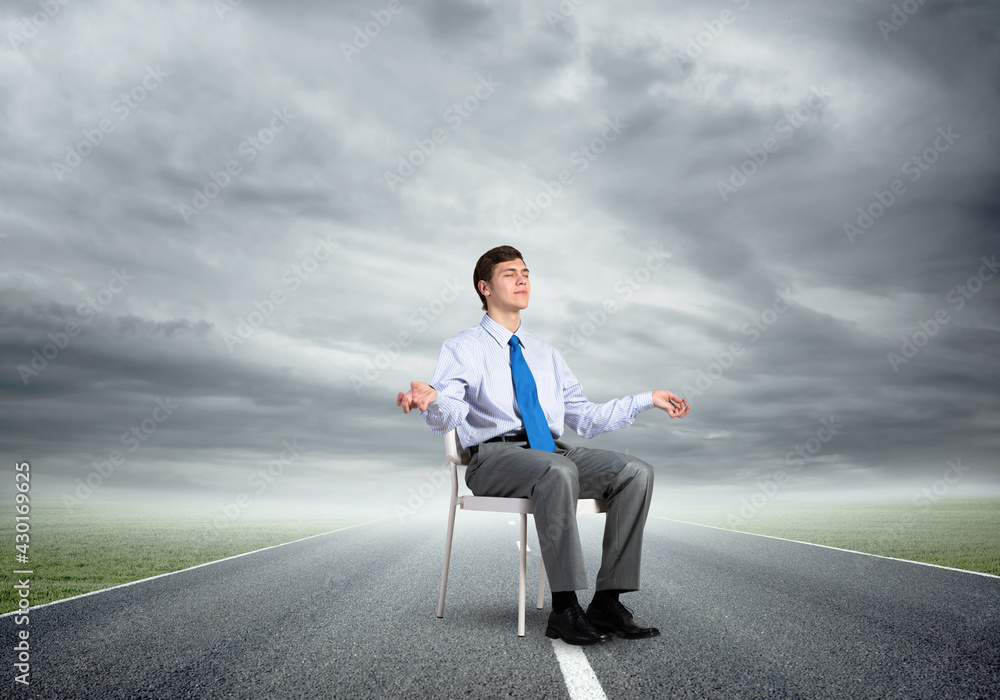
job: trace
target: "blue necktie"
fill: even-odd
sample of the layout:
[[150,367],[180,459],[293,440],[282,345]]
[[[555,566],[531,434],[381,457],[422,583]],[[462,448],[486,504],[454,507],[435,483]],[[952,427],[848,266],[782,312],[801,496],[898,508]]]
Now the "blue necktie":
[[553,452],[555,445],[537,395],[536,385],[530,370],[523,355],[518,337],[514,335],[509,339],[511,367],[516,398],[530,447],[536,449]]

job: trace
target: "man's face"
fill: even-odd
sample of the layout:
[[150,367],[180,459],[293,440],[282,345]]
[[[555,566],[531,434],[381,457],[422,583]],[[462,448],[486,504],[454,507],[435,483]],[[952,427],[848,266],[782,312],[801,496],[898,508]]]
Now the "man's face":
[[503,311],[524,310],[528,305],[530,290],[529,271],[521,259],[500,263],[494,266],[491,282],[486,294],[489,309]]

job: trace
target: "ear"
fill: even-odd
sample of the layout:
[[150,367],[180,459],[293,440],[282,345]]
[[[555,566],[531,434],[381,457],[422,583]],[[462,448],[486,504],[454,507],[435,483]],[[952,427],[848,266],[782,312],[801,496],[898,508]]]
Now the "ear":
[[479,284],[479,289],[481,293],[485,296],[489,296],[490,292],[490,288],[489,283],[484,280],[480,280],[478,284]]

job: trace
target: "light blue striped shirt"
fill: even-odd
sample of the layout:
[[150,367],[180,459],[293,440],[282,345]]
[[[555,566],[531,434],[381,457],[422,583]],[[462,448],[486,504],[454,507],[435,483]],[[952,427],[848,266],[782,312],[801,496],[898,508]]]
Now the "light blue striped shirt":
[[[437,397],[421,415],[435,434],[442,435],[457,427],[461,444],[465,447],[479,444],[490,438],[523,430],[511,376],[509,339],[514,334],[485,314],[480,324],[446,340],[443,345],[431,385],[437,392]],[[546,342],[524,331],[522,326],[516,333],[523,348],[524,355],[536,383],[539,400],[554,440],[562,436],[566,424],[585,439],[630,425],[639,413],[653,407],[651,391],[599,404],[588,402],[580,384],[558,352]]]

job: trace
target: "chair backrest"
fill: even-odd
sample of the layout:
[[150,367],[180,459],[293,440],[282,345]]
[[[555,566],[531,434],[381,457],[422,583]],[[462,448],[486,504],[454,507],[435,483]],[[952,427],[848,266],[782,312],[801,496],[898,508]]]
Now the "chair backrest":
[[444,436],[445,444],[446,459],[449,464],[457,466],[468,465],[472,455],[467,450],[463,450],[460,444],[458,436],[457,429],[454,429]]
[[462,449],[459,440],[457,430],[453,429],[444,436],[446,460],[450,468],[451,486],[451,495],[452,517],[454,513],[454,508],[461,500],[458,495],[458,481],[457,470],[458,466],[467,466],[471,458],[470,452]]

